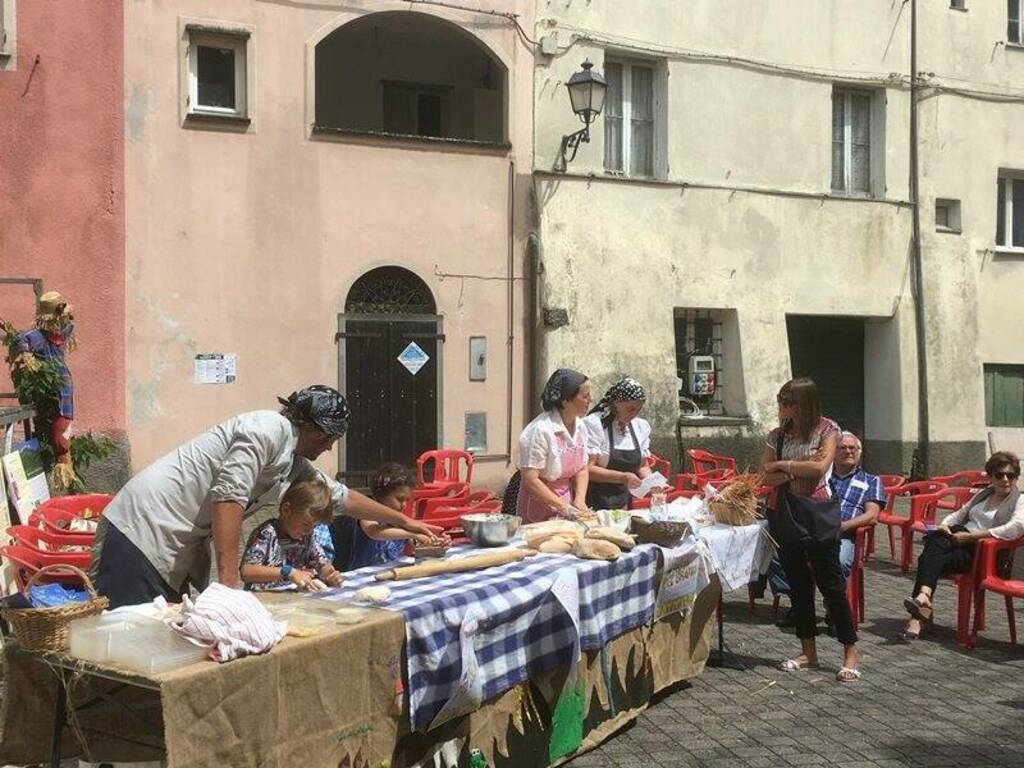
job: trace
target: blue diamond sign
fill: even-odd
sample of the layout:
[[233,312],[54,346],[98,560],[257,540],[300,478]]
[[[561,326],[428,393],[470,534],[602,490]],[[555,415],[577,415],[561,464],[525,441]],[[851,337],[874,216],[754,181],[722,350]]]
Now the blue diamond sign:
[[415,375],[430,359],[426,352],[415,342],[411,342],[401,353],[397,359],[411,374]]

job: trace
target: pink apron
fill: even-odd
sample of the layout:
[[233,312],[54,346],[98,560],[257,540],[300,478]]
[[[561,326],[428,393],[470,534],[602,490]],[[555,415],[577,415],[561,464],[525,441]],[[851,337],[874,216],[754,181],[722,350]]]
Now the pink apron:
[[[573,443],[563,431],[556,434],[557,447],[561,460],[561,473],[558,478],[550,481],[542,477],[541,481],[558,497],[572,504],[572,479],[586,464],[586,441],[582,431],[585,427],[581,423],[576,424],[577,440]],[[517,499],[517,513],[525,523],[543,522],[558,516],[558,511],[535,498],[527,490],[524,482],[519,489]]]

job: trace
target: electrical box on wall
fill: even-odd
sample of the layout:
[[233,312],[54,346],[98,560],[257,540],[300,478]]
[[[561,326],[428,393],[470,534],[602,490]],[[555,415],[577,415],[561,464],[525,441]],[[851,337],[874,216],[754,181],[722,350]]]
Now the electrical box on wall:
[[469,340],[469,381],[486,381],[486,337],[482,336],[472,336]]
[[713,356],[707,355],[691,355],[688,362],[688,370],[687,381],[689,394],[699,396],[709,396],[714,394],[716,385],[716,379],[715,364]]

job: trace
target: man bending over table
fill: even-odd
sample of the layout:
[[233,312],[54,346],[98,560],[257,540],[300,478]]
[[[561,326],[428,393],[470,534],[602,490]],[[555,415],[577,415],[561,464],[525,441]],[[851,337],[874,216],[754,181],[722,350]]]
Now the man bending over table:
[[275,504],[291,482],[320,475],[331,489],[333,511],[402,528],[413,534],[434,535],[440,529],[420,523],[326,477],[311,462],[330,448],[347,429],[350,417],[345,397],[330,387],[315,384],[280,400],[281,413],[265,410],[244,413],[217,425],[167,454],[131,479],[104,510],[93,545],[91,575],[99,593],[109,597],[111,608],[149,602],[160,596],[177,603],[190,586],[200,590],[207,585],[211,566],[209,556],[211,538],[216,556],[217,578],[223,584],[241,589],[239,553],[243,519],[261,507]]

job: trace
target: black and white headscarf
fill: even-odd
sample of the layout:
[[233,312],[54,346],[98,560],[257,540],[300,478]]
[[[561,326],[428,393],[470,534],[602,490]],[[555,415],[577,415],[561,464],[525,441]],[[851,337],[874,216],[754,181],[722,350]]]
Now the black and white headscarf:
[[611,386],[590,412],[591,414],[600,413],[602,422],[608,423],[612,416],[612,405],[617,402],[636,401],[646,401],[646,391],[640,383],[631,377],[625,377]]
[[587,381],[588,377],[581,373],[572,369],[562,368],[555,371],[548,380],[541,395],[541,403],[544,410],[549,411],[557,408],[562,402],[572,399],[578,392],[582,384]]
[[282,412],[293,424],[300,425],[304,424],[314,426],[326,434],[340,436],[344,435],[348,428],[351,415],[345,397],[335,389],[324,385],[314,385],[293,393],[287,398],[277,398],[282,407]]

